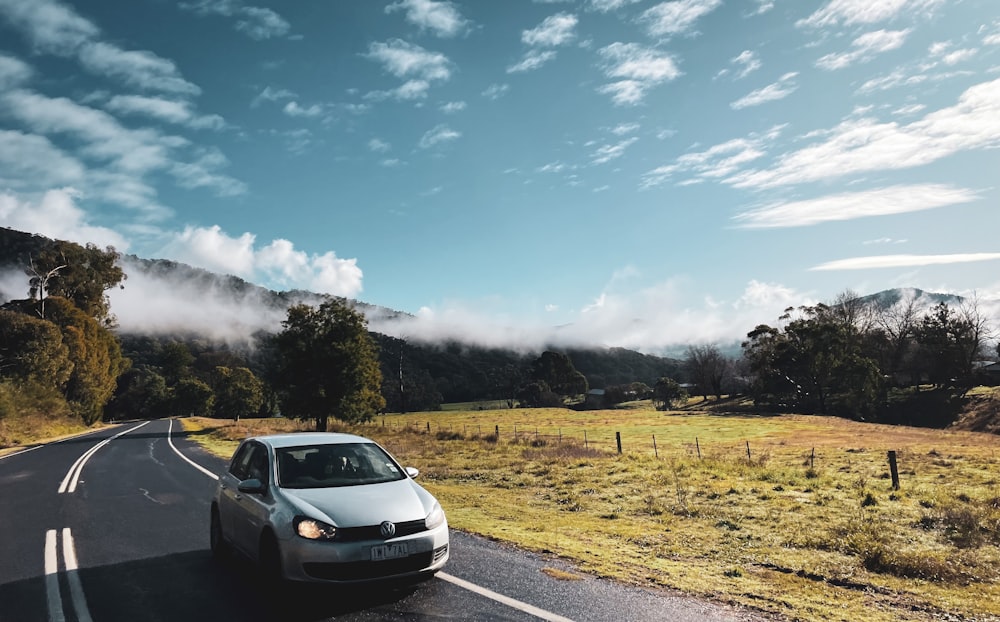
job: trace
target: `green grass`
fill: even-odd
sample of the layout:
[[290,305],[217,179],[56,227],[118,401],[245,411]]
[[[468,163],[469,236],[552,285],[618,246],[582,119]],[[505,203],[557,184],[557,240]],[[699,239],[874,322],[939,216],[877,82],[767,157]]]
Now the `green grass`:
[[[994,619],[1000,615],[1000,440],[992,435],[873,425],[821,417],[664,413],[651,410],[577,412],[559,409],[519,409],[390,415],[363,426],[344,428],[377,439],[407,464],[420,468],[422,483],[442,501],[453,527],[573,561],[579,571],[641,585],[679,589],[702,597],[744,605],[797,620],[887,620]],[[236,426],[211,420],[185,420],[210,432],[197,438],[216,438],[215,452],[229,454],[239,439],[273,423],[246,419]],[[897,450],[902,489],[892,490],[886,457],[888,449]],[[615,433],[620,433],[624,452],[618,455]]]

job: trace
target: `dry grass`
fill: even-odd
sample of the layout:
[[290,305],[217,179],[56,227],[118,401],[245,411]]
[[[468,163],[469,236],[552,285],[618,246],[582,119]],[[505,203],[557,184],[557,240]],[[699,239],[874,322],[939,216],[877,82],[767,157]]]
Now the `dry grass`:
[[[801,620],[996,620],[1000,614],[1000,439],[991,435],[860,424],[839,419],[799,416],[773,417],[659,413],[651,410],[577,412],[543,409],[433,413],[390,416],[350,430],[377,439],[407,464],[419,467],[423,484],[441,500],[454,527],[564,558],[585,572],[643,585],[668,587]],[[215,451],[229,453],[240,438],[274,425],[273,421],[246,420],[235,426],[209,420],[188,420],[184,423],[216,428],[211,435],[223,439]],[[890,448],[898,452],[902,485],[899,491],[892,490],[885,455]],[[624,455],[617,455],[616,431],[621,435]]]

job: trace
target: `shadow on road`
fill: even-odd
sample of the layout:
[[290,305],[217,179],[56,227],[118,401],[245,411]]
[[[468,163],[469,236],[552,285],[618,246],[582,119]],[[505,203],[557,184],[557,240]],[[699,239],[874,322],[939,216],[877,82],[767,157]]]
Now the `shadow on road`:
[[[345,588],[321,586],[298,586],[282,588],[267,584],[251,564],[238,560],[216,562],[206,549],[156,558],[101,567],[81,569],[79,573],[91,618],[103,622],[132,622],[136,621],[191,622],[206,620],[259,622],[270,621],[308,622],[342,617],[403,601],[420,587],[413,585],[380,585]],[[0,586],[0,620],[23,621],[48,619],[44,578],[38,577]],[[69,611],[72,605],[63,579],[63,602]],[[76,619],[68,610],[67,619]]]

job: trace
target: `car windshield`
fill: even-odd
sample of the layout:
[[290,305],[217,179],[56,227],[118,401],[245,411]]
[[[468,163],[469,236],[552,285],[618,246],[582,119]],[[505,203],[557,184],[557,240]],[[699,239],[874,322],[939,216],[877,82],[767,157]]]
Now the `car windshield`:
[[349,486],[380,483],[404,479],[408,476],[391,457],[377,445],[370,443],[343,443],[292,447],[276,449],[279,487],[288,488],[316,488]]

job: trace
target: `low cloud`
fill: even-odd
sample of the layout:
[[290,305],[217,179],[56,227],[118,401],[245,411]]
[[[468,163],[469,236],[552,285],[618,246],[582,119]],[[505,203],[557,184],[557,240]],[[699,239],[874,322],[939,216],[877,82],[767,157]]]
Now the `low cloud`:
[[549,346],[591,346],[624,347],[652,353],[680,348],[693,343],[734,343],[746,338],[746,333],[761,323],[774,323],[786,307],[816,302],[808,295],[780,285],[751,280],[737,300],[715,301],[706,298],[701,306],[692,307],[681,303],[686,295],[680,282],[667,281],[651,287],[630,292],[613,283],[575,314],[570,322],[557,326],[550,325],[552,309],[542,307],[538,318],[532,321],[515,320],[494,311],[497,301],[485,301],[478,306],[461,303],[449,303],[437,308],[423,308],[416,315],[397,318],[368,318],[372,330],[398,337],[431,343],[453,340],[484,346],[530,351]]

